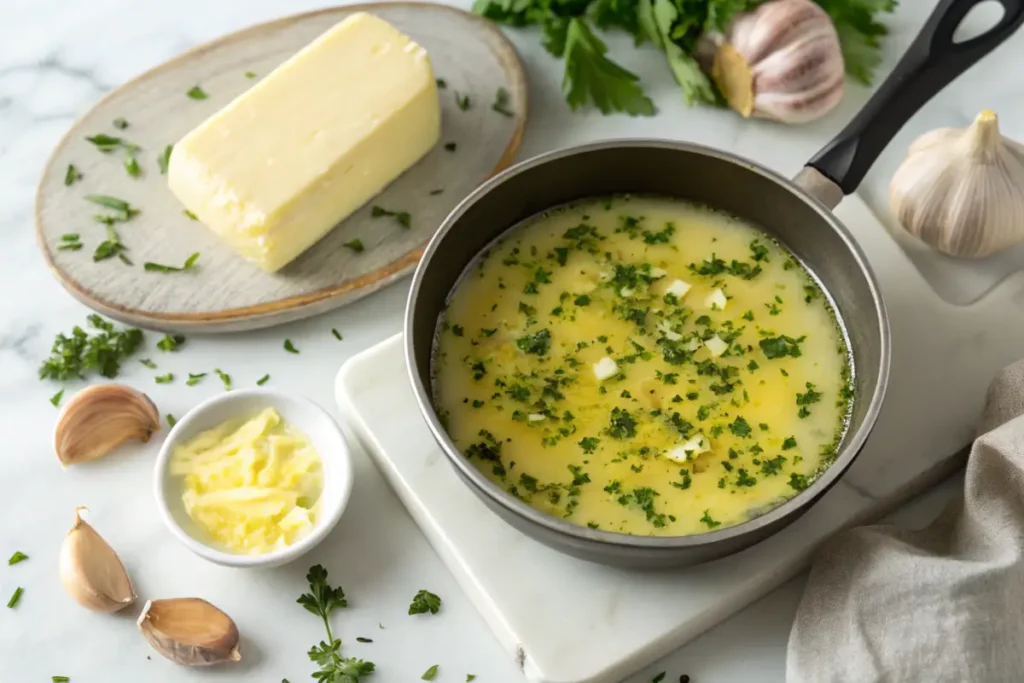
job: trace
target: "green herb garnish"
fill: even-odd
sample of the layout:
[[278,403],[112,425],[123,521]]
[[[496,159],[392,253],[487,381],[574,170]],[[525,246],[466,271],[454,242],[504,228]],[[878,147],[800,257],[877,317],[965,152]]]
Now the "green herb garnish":
[[50,403],[55,407],[59,406],[63,396],[65,390],[61,389],[56,393],[49,399]]
[[194,386],[201,382],[209,373],[189,373],[189,376],[186,382],[186,386]]
[[772,359],[782,358],[787,356],[798,357],[802,355],[799,343],[805,338],[801,337],[795,339],[785,335],[763,339],[759,341],[759,346],[767,358]]
[[436,80],[435,78],[436,87],[439,89],[445,89],[447,88],[447,84],[445,79],[441,78],[437,78]]
[[457,148],[457,144],[454,142],[449,142],[444,145],[445,150],[451,152],[455,152]]
[[155,377],[155,382],[158,384],[167,384],[173,382],[174,378],[174,373],[167,373],[167,374]]
[[516,340],[516,345],[522,351],[529,354],[539,355],[543,355],[547,354],[550,348],[551,335],[549,330],[545,328],[531,335],[527,335]]
[[805,475],[791,472],[789,484],[795,491],[802,491],[809,487],[809,483]]
[[144,270],[148,271],[169,273],[172,272],[182,272],[194,269],[200,254],[197,252],[190,255],[181,267],[171,266],[150,262],[144,263]]
[[169,427],[173,428],[177,422],[177,420],[173,414],[168,413],[165,417]]
[[359,683],[360,677],[372,674],[375,668],[374,663],[355,658],[342,658],[340,653],[341,641],[333,636],[329,618],[333,611],[348,606],[342,587],[333,588],[327,584],[328,573],[320,564],[311,567],[306,577],[311,591],[300,596],[296,602],[308,611],[322,619],[327,635],[327,641],[321,641],[310,649],[306,655],[320,668],[313,676],[319,683]]
[[458,107],[461,111],[468,111],[472,107],[472,103],[469,95],[465,95],[461,94],[456,90],[454,94],[456,103]]
[[190,98],[194,100],[204,100],[208,98],[207,94],[199,85],[195,85],[186,92],[186,95]]
[[787,450],[797,447],[797,442],[795,437],[791,436],[786,438],[783,442],[781,446],[782,450]]
[[138,145],[128,140],[118,137],[100,134],[84,138],[96,147],[100,152],[109,153],[119,149],[124,149],[130,154],[141,149]]
[[635,437],[637,422],[629,412],[619,407],[612,408],[609,420],[609,427],[605,430],[607,434],[613,438],[621,440]]
[[709,514],[709,510],[705,510],[703,516],[699,521],[705,524],[710,529],[717,528],[715,527],[720,526],[721,523],[713,519]]
[[14,608],[19,602],[24,591],[23,587],[17,587],[7,604],[7,608]]
[[224,372],[218,368],[214,368],[214,373],[219,377],[223,384],[225,390],[230,390],[232,387],[232,380],[230,375]]
[[336,328],[332,328],[331,330],[332,334],[337,340],[341,341],[343,338],[341,334]]
[[177,351],[186,341],[186,337],[182,335],[172,335],[166,334],[157,344],[157,348],[162,351],[169,352]]
[[133,328],[115,329],[113,324],[94,314],[87,317],[89,327],[97,331],[91,335],[80,327],[76,326],[70,335],[58,334],[51,348],[51,356],[40,365],[39,379],[52,379],[60,381],[83,378],[91,371],[108,378],[117,377],[121,361],[136,352],[143,342],[143,331]]
[[388,210],[376,205],[374,205],[371,210],[371,218],[386,217],[394,217],[399,224],[404,228],[411,228],[411,216],[409,212],[405,211],[394,211]]
[[119,130],[123,130],[129,128],[129,124],[127,120],[122,117],[118,117],[113,120],[112,125]]
[[254,72],[250,71],[246,71],[244,74],[245,78],[250,79],[252,79],[257,78],[257,74]]
[[290,353],[297,354],[301,352],[295,347],[290,339],[285,339],[283,345],[283,349]]
[[364,245],[360,239],[354,239],[343,243],[343,246],[348,248],[357,253],[363,252],[365,249]]
[[72,186],[76,181],[80,180],[84,177],[74,164],[69,164],[66,171],[64,182],[65,186]]
[[137,178],[141,176],[141,168],[138,163],[137,159],[133,156],[128,156],[125,161],[124,165],[126,172],[130,177]]
[[198,219],[196,215],[192,212],[186,209],[181,212],[188,218],[193,221],[198,221]]
[[69,677],[65,676],[56,675],[51,677],[51,681],[54,683],[68,683],[72,680]]
[[129,203],[118,198],[106,195],[95,195],[91,194],[84,196],[86,200],[103,207],[111,209],[125,216],[124,220],[138,212]]
[[75,233],[69,233],[61,236],[61,242],[57,247],[58,250],[63,250],[77,251],[84,247],[80,240],[79,234]]
[[419,590],[416,594],[409,607],[408,613],[411,615],[423,614],[428,613],[433,614],[437,614],[440,608],[442,602],[440,597],[426,590]]
[[429,195],[434,196],[440,195],[444,192],[443,188],[439,188],[439,189],[430,190]]
[[262,377],[256,381],[257,386],[261,386],[265,384],[270,378],[270,376],[271,375],[267,374]]
[[8,561],[8,565],[14,565],[26,560],[29,559],[29,556],[20,551],[15,551]]
[[503,87],[499,87],[496,92],[495,100],[492,106],[493,110],[507,117],[513,117],[514,113],[510,108],[511,99],[507,90]]
[[428,668],[421,677],[421,679],[427,681],[431,681],[435,678],[439,668],[439,665],[435,664]]
[[166,174],[168,169],[170,159],[173,149],[173,145],[169,144],[163,150],[157,159],[159,170],[161,174]]
[[93,257],[93,261],[97,262],[118,256],[123,261],[130,265],[131,263],[123,253],[128,250],[121,241],[119,236],[113,226],[108,224],[106,228],[107,234],[107,240],[99,244],[94,251]]
[[652,679],[651,683],[659,683],[665,678],[666,674],[664,671],[659,673]]

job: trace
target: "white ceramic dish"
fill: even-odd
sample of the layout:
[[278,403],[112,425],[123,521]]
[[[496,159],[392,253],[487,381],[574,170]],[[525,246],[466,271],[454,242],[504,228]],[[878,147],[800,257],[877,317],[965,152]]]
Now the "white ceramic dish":
[[[308,400],[265,389],[231,391],[200,403],[176,423],[163,443],[156,461],[154,477],[154,493],[161,516],[172,533],[194,553],[214,563],[235,567],[271,567],[285,564],[299,558],[325,538],[338,522],[350,498],[353,480],[350,450],[336,422],[326,411]],[[305,433],[322,458],[324,483],[320,506],[320,516],[310,534],[284,549],[260,555],[246,555],[227,552],[202,541],[200,530],[186,512],[180,500],[179,485],[168,472],[169,461],[174,448],[204,431],[215,427],[230,419],[254,415],[268,407],[275,408],[284,421]]]

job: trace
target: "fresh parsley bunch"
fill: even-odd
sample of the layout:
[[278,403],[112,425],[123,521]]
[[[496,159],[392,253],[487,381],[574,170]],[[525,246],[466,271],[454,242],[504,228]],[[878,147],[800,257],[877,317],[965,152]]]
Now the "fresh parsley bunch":
[[334,609],[347,607],[347,601],[342,587],[334,588],[327,584],[328,572],[321,564],[311,567],[306,577],[311,591],[300,596],[297,602],[310,612],[322,618],[326,630],[327,640],[314,645],[307,653],[311,661],[318,665],[321,669],[312,675],[319,683],[359,683],[361,677],[372,674],[375,668],[374,663],[355,658],[341,658],[341,640],[333,637],[329,619],[330,615]]
[[[699,38],[707,33],[724,31],[738,13],[750,11],[767,0],[476,0],[473,8],[475,12],[496,22],[511,26],[539,26],[543,35],[542,43],[551,54],[566,61],[561,90],[573,111],[591,102],[604,114],[622,112],[634,116],[655,114],[654,104],[645,94],[637,76],[609,59],[605,44],[592,29],[621,29],[633,36],[636,45],[650,41],[665,53],[668,64],[688,103],[722,104],[721,97],[694,57]],[[841,43],[847,74],[858,81],[867,84],[880,60],[879,47],[886,30],[876,17],[895,8],[897,0],[815,0],[831,17]]]

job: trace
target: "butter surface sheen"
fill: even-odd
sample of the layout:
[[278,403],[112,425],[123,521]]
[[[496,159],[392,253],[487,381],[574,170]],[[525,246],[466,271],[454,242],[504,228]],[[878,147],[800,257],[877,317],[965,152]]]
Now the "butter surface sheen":
[[284,423],[275,409],[268,408],[250,419],[229,421],[198,436],[174,450],[170,463],[170,475],[181,478],[182,492],[181,497],[185,510],[207,536],[203,540],[235,553],[257,555],[285,548],[308,534],[316,523],[323,484],[322,463],[319,455],[302,432]]
[[436,143],[440,134],[440,109],[431,64],[426,51],[388,23],[372,15],[358,12],[336,25],[175,144],[168,169],[169,187],[186,208],[243,256],[271,273],[289,263],[426,154]]

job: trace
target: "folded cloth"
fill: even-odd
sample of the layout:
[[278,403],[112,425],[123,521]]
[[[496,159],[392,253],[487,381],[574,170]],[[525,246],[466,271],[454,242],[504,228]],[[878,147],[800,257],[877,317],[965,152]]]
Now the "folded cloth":
[[877,682],[980,683],[1024,682],[1024,364],[1023,360],[1003,370],[990,386],[978,436],[969,455],[963,496],[923,531],[909,531],[881,524],[843,532],[822,547],[813,565],[788,643],[787,683]]

